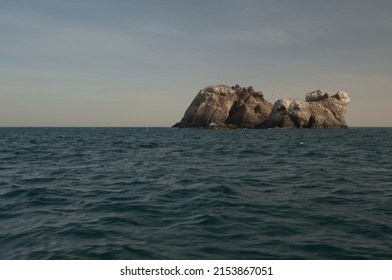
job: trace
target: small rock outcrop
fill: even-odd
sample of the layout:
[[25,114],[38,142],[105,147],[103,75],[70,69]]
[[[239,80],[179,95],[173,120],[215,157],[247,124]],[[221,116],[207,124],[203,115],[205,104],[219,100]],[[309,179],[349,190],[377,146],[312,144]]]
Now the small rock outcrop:
[[173,126],[181,128],[196,127],[216,129],[223,128],[273,128],[277,127],[282,128],[347,128],[345,117],[347,106],[351,101],[347,93],[340,91],[332,96],[320,90],[317,90],[306,94],[306,101],[294,99],[280,99],[273,105],[264,99],[262,92],[253,90],[253,87],[241,87],[238,85],[231,87],[224,85],[208,86],[200,91],[186,111],[182,120]]
[[253,89],[253,87],[243,88],[238,85],[231,87],[224,85],[217,85],[201,89],[186,111],[181,121],[173,126],[182,128],[187,127],[222,128],[256,128],[261,127],[269,115],[272,109],[272,104],[265,100],[262,93]]
[[347,105],[350,103],[350,99],[347,93],[340,91],[332,96],[320,90],[317,90],[306,94],[306,101],[291,99],[281,99],[276,102],[268,119],[264,124],[263,128],[271,128],[275,127],[286,128],[346,128],[348,127],[345,121],[345,117]]

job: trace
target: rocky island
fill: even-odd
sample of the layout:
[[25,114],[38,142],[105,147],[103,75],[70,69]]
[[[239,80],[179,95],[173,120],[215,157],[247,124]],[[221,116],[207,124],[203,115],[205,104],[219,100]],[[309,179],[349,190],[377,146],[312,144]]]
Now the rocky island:
[[320,90],[317,90],[306,94],[306,100],[288,99],[280,99],[273,105],[264,99],[263,93],[259,91],[255,91],[253,87],[241,87],[238,85],[231,87],[224,85],[216,85],[201,89],[186,111],[182,120],[172,127],[185,128],[194,127],[215,129],[226,128],[273,128],[277,127],[282,128],[348,128],[345,120],[346,109],[351,100],[346,92],[340,91],[334,95],[330,95]]

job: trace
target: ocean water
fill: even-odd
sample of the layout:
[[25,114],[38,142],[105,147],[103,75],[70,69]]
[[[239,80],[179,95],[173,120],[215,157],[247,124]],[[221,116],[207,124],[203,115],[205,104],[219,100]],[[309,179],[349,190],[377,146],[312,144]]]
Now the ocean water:
[[0,259],[392,259],[392,128],[364,128],[317,130],[212,130],[153,128],[0,128]]

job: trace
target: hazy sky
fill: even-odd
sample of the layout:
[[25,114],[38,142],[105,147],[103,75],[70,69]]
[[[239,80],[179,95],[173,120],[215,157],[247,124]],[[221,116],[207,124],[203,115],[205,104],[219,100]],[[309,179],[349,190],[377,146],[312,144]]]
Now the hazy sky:
[[215,84],[253,86],[264,93],[267,100],[273,103],[281,97],[304,99],[304,94],[319,88],[332,94],[342,89],[349,93],[352,101],[348,109],[347,121],[350,126],[392,126],[392,0],[330,0],[219,0],[138,1],[126,0],[8,0],[0,0],[0,126],[170,126],[181,119],[187,107],[200,89]]

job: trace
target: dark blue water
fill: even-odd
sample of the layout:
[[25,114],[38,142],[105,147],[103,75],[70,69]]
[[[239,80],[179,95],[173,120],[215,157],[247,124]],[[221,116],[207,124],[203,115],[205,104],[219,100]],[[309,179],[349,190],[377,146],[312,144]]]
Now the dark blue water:
[[392,129],[294,130],[236,130],[218,131],[185,129],[103,128],[1,128],[0,134],[0,259],[392,259]]

